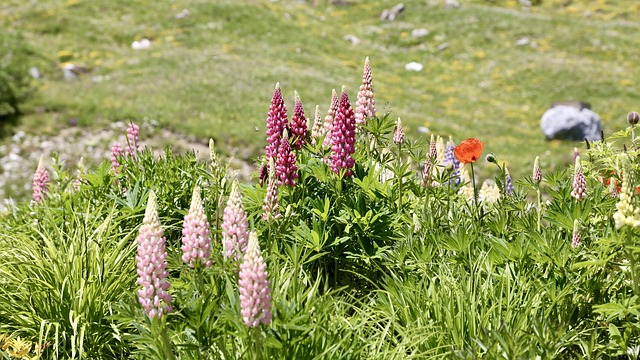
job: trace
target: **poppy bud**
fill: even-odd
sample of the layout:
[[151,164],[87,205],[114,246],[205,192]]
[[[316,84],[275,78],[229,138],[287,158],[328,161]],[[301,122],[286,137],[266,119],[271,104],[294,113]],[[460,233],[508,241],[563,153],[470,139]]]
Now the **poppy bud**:
[[640,119],[640,114],[634,111],[633,111],[629,113],[627,117],[627,120],[629,124],[634,125],[638,124],[638,123]]
[[485,158],[487,162],[492,163],[497,163],[497,161],[496,156],[492,153],[488,153]]

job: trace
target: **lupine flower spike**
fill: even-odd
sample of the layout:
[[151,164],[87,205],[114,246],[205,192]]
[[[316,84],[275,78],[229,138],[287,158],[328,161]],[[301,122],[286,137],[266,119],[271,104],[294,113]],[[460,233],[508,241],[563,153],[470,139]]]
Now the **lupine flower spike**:
[[542,179],[542,175],[539,163],[539,157],[538,155],[535,159],[532,174],[532,178],[533,182],[537,185],[540,184],[540,183]]
[[244,255],[239,274],[239,286],[241,313],[244,323],[250,327],[258,327],[261,323],[265,325],[270,325],[272,318],[271,308],[272,302],[266,264],[261,254],[257,235],[255,231],[251,231],[249,235],[247,250]]
[[513,182],[510,174],[506,165],[503,165],[503,166],[505,170],[505,192],[507,196],[512,195],[514,192]]
[[308,131],[307,126],[307,120],[305,116],[304,109],[300,98],[296,90],[295,95],[295,103],[294,112],[291,119],[290,127],[291,133],[291,137],[293,141],[292,148],[299,150],[306,144],[306,140]]
[[311,132],[311,143],[314,147],[317,143],[317,140],[323,138],[324,133],[323,128],[322,117],[321,119],[320,109],[319,105],[316,105],[315,115],[314,120],[313,126]]
[[492,181],[485,180],[478,194],[478,199],[481,203],[488,204],[494,204],[498,202],[500,198],[500,190],[497,185]]
[[280,217],[280,213],[278,203],[278,180],[276,176],[275,167],[275,163],[272,157],[269,162],[269,175],[268,179],[267,192],[263,206],[263,212],[262,216],[263,220],[271,221]]
[[399,116],[394,130],[393,141],[396,144],[403,144],[405,141],[405,133],[402,124],[401,118]]
[[345,169],[345,176],[350,176],[353,174],[352,169],[355,164],[355,160],[351,157],[355,150],[355,116],[347,95],[345,86],[343,86],[339,105],[334,122],[332,137],[331,168],[334,173],[339,174],[342,169]]
[[194,187],[192,199],[189,212],[184,219],[182,232],[183,236],[181,249],[183,250],[182,260],[192,268],[198,263],[208,268],[212,263],[210,259],[211,249],[210,226],[204,208],[200,193],[201,191],[199,186]]
[[139,127],[136,123],[131,122],[127,130],[127,137],[128,141],[126,151],[127,155],[131,156],[132,158],[135,157],[135,154],[140,151],[139,140]]
[[123,149],[121,145],[117,142],[113,144],[111,151],[111,161],[112,165],[111,169],[115,172],[117,172],[120,166],[118,159],[123,153]]
[[574,164],[576,160],[576,159],[579,155],[579,152],[577,148],[578,147],[574,147],[573,154]]
[[572,246],[573,248],[577,248],[581,243],[582,239],[579,222],[576,218],[574,221],[574,224],[572,238]]
[[210,166],[213,173],[217,175],[218,172],[220,168],[220,164],[218,156],[215,150],[215,144],[214,140],[210,137],[209,144],[210,160],[211,162]]
[[170,286],[167,280],[168,273],[166,270],[167,263],[164,233],[160,223],[157,208],[156,194],[152,191],[149,195],[146,211],[140,231],[136,240],[137,244],[137,254],[136,258],[138,279],[137,283],[143,288],[138,290],[139,301],[148,316],[152,318],[156,317],[160,318],[171,311],[171,295],[167,292]]
[[429,188],[432,184],[432,173],[435,160],[436,162],[437,152],[435,138],[433,134],[432,134],[430,139],[430,143],[429,152],[425,160],[422,177],[422,185]]
[[223,256],[227,259],[240,259],[242,255],[247,249],[248,234],[248,224],[247,215],[244,209],[237,179],[232,183],[231,193],[224,211],[222,227]]
[[632,227],[630,228],[640,227],[640,201],[635,191],[636,178],[633,171],[630,167],[628,156],[627,155],[624,166],[626,168],[622,176],[622,184],[621,189],[618,195],[619,200],[616,206],[617,210],[613,216],[616,228],[619,229],[625,226]]
[[580,160],[580,156],[577,156],[575,161],[574,176],[572,187],[573,189],[571,193],[574,198],[579,201],[587,197],[587,190],[586,181],[581,166]]
[[325,136],[323,144],[324,147],[330,147],[332,143],[332,136],[334,120],[338,110],[339,102],[339,98],[334,88],[332,91],[331,103],[327,114],[324,121],[324,126]]
[[73,189],[74,191],[78,191],[80,190],[80,186],[83,182],[82,176],[85,172],[85,166],[84,162],[83,157],[81,157],[77,165],[77,174],[76,178],[73,183]]
[[268,144],[265,149],[267,159],[277,156],[277,152],[284,129],[288,126],[287,121],[288,123],[287,109],[283,99],[279,83],[277,83],[273,94],[267,120],[267,130],[266,132]]
[[360,87],[357,97],[355,117],[358,130],[364,123],[365,125],[367,118],[374,117],[375,115],[375,102],[372,81],[371,65],[368,57],[367,57],[364,64],[363,79],[362,84]]
[[276,175],[279,181],[278,185],[295,186],[296,184],[296,179],[298,178],[296,162],[296,156],[291,147],[287,131],[284,131],[278,150],[276,161]]
[[44,200],[46,196],[48,191],[49,181],[49,174],[47,170],[44,165],[44,158],[45,157],[41,156],[36,170],[33,177],[32,189],[33,191],[33,199],[37,204]]

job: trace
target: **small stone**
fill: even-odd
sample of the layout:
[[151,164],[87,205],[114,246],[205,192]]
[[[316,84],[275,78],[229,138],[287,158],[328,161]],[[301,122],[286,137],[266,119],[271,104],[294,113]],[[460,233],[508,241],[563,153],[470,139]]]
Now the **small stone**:
[[405,8],[404,4],[400,3],[389,9],[385,9],[382,13],[380,17],[380,20],[387,21],[394,21],[397,17]]
[[428,35],[429,34],[429,30],[425,29],[413,29],[411,33],[412,37],[416,38],[420,38]]
[[41,73],[40,73],[38,68],[36,67],[32,67],[29,69],[29,73],[32,78],[37,79],[41,78]]
[[421,126],[417,128],[417,131],[420,133],[424,134],[428,134],[430,132],[429,128],[422,126]]
[[460,7],[460,3],[458,1],[454,0],[445,0],[445,9],[455,9]]
[[600,132],[602,128],[599,116],[587,106],[582,106],[582,104],[589,105],[581,102],[561,102],[546,111],[543,115],[540,122],[541,130],[548,139],[565,139],[579,141],[586,139],[592,141],[601,139]]
[[132,49],[137,50],[147,49],[150,48],[151,44],[151,42],[149,39],[145,38],[142,39],[138,41],[134,41],[131,46]]
[[528,37],[522,37],[516,41],[516,45],[519,46],[523,46],[529,44],[530,41]]
[[442,43],[437,47],[437,49],[438,51],[442,51],[448,48],[448,43],[446,42]]
[[181,19],[185,18],[190,15],[190,11],[187,9],[183,9],[180,13],[176,14],[175,17],[177,19]]
[[423,65],[419,63],[415,62],[410,62],[405,65],[405,69],[410,71],[414,71],[418,72],[422,70],[423,69]]
[[357,45],[360,41],[360,39],[353,35],[345,35],[343,39],[349,42],[354,45]]

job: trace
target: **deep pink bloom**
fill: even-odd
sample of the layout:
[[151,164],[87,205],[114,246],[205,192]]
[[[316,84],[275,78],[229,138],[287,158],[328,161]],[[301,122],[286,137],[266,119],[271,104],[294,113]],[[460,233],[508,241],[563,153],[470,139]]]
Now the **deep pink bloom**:
[[117,142],[113,144],[111,151],[111,155],[112,171],[117,172],[120,165],[117,158],[123,154],[123,150],[121,145]]
[[47,169],[45,168],[43,156],[40,157],[39,163],[33,177],[32,189],[33,191],[33,199],[37,204],[44,200],[48,191],[49,179],[49,174]]
[[278,202],[278,180],[276,176],[275,169],[275,163],[272,157],[269,161],[269,175],[268,180],[267,191],[264,202],[263,206],[263,210],[262,219],[269,221],[280,217],[280,214]]
[[355,119],[358,126],[366,123],[366,119],[375,116],[375,102],[372,84],[372,77],[371,66],[368,56],[365,60],[364,67],[362,84],[360,87],[357,98]]
[[165,314],[171,311],[171,295],[167,292],[170,286],[167,280],[168,274],[166,270],[167,265],[164,233],[160,223],[157,208],[157,202],[155,193],[151,191],[148,201],[143,222],[136,240],[138,245],[136,258],[138,279],[137,283],[143,288],[138,290],[139,301],[142,306],[149,317],[154,318],[156,315],[159,319]]
[[572,185],[573,190],[572,190],[571,194],[575,199],[579,201],[587,197],[587,187],[585,178],[581,166],[580,160],[580,156],[578,155],[575,160],[574,178]]
[[297,92],[295,92],[295,103],[294,112],[291,119],[290,126],[291,133],[291,137],[293,141],[292,148],[299,150],[306,144],[306,140],[308,131],[307,125],[307,121],[302,103],[300,98]]
[[323,147],[327,147],[331,146],[332,142],[332,134],[334,121],[338,110],[339,102],[339,98],[334,88],[332,94],[331,103],[327,114],[324,121],[324,127],[325,137],[323,143]]
[[136,153],[140,151],[139,138],[139,127],[136,123],[131,122],[127,130],[127,141],[128,139],[126,151],[126,154],[134,158]]
[[338,175],[342,169],[345,169],[345,176],[350,176],[353,174],[352,169],[355,164],[355,162],[351,155],[355,152],[355,129],[356,125],[354,112],[350,104],[348,96],[346,92],[346,88],[343,86],[342,92],[337,113],[334,120],[332,135],[331,169]]
[[237,179],[232,184],[231,193],[224,211],[222,227],[222,232],[223,254],[226,259],[234,258],[235,260],[240,259],[242,254],[246,251],[248,236],[248,225],[247,215],[244,209]]
[[296,165],[296,157],[290,145],[288,136],[286,131],[285,131],[281,140],[276,159],[276,175],[279,181],[278,182],[279,185],[295,186],[298,176],[297,172],[298,168]]
[[212,263],[210,259],[211,249],[210,226],[204,208],[200,193],[201,191],[199,186],[194,187],[189,213],[184,217],[182,233],[183,234],[181,250],[183,251],[182,260],[193,268],[198,262],[206,267],[210,267]]
[[266,264],[261,254],[256,231],[251,231],[248,241],[248,246],[241,265],[239,275],[239,286],[241,313],[244,323],[250,327],[258,327],[260,323],[267,325],[271,323],[272,317],[271,309],[272,305],[272,299],[270,293],[270,288]]
[[267,159],[277,156],[277,152],[281,139],[283,131],[288,125],[287,109],[283,99],[279,83],[275,87],[267,119],[267,129],[266,134],[268,143],[265,149]]

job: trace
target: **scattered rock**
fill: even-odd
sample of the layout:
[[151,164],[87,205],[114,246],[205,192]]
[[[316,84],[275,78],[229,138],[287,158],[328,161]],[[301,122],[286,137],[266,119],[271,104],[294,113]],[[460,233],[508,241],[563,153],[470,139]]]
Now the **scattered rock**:
[[353,35],[345,35],[343,39],[349,42],[354,45],[355,45],[359,44],[360,40],[360,39]]
[[380,20],[387,21],[394,21],[397,17],[405,8],[404,4],[400,3],[389,9],[385,9],[382,13],[380,17]]
[[405,65],[405,69],[410,71],[414,71],[418,72],[422,70],[423,69],[423,65],[419,63],[415,62],[410,62]]
[[437,49],[438,51],[442,51],[446,49],[447,47],[448,49],[448,43],[446,42],[442,43],[437,47]]
[[563,139],[581,141],[586,138],[591,141],[596,140],[600,140],[600,133],[602,128],[600,119],[598,115],[590,109],[590,105],[583,102],[574,101],[554,103],[543,115],[540,122],[541,130],[548,139]]
[[37,79],[41,78],[41,73],[40,73],[38,68],[36,67],[32,67],[29,69],[29,73],[32,78]]
[[78,65],[71,63],[65,63],[60,67],[62,68],[63,76],[65,80],[72,80],[76,79],[82,74],[88,72],[88,69],[80,65]]
[[185,18],[189,16],[191,12],[187,9],[183,9],[180,13],[176,14],[175,17],[177,19],[181,19]]
[[460,3],[458,1],[454,0],[445,0],[445,9],[456,9],[460,7]]
[[429,128],[428,128],[424,126],[421,126],[417,128],[417,131],[420,133],[424,134],[428,134],[430,132]]
[[150,48],[151,44],[151,42],[149,39],[145,38],[142,39],[138,41],[134,41],[131,46],[132,49],[137,50],[147,49]]
[[412,37],[416,38],[420,38],[428,35],[429,34],[429,30],[425,29],[413,29],[411,33]]
[[529,44],[530,41],[528,37],[522,37],[516,41],[516,45],[519,46],[523,46]]

